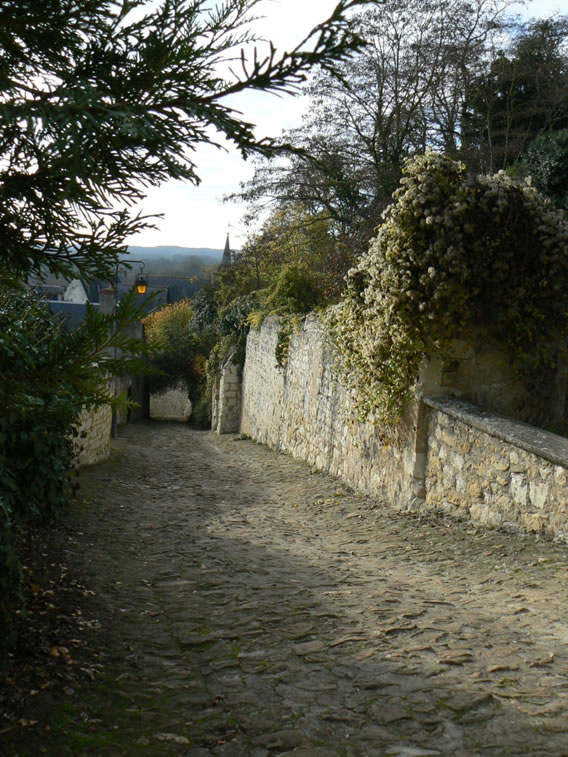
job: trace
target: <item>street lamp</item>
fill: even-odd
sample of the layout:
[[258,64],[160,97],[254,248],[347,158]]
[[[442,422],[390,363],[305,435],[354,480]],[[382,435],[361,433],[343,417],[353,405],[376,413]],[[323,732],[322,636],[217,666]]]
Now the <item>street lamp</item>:
[[141,273],[137,276],[135,284],[138,294],[146,294],[147,288],[147,277]]
[[139,265],[140,269],[133,286],[135,286],[139,294],[146,294],[147,291],[148,281],[147,275],[144,274],[145,262],[141,260],[136,260],[119,260],[115,265],[114,287],[115,301],[115,307],[118,301],[118,275],[120,266],[129,267],[132,262]]

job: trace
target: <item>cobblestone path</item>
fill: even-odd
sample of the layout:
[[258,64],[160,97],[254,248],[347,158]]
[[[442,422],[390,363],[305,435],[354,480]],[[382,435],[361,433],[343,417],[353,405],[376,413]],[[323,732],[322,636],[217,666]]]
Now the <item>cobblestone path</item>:
[[85,553],[85,581],[103,604],[109,656],[94,684],[86,688],[77,707],[86,729],[113,736],[98,748],[91,743],[84,753],[250,757],[341,755],[380,757],[539,755],[568,755],[568,547],[528,537],[488,531],[442,517],[399,514],[376,500],[354,494],[336,480],[256,444],[192,430],[181,424],[131,425],[119,462],[90,469],[86,474],[89,503],[78,548]]

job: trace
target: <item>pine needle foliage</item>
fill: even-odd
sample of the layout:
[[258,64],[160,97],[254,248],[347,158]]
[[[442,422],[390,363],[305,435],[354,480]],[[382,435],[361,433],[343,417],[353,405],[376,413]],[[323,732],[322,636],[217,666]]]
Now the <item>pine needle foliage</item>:
[[221,145],[223,136],[246,156],[252,153],[271,155],[280,149],[272,139],[257,139],[253,125],[225,101],[228,96],[253,89],[279,94],[296,91],[314,65],[336,73],[339,64],[363,43],[349,28],[346,11],[369,0],[340,0],[332,16],[317,27],[293,50],[279,54],[270,43],[261,47],[251,28],[260,0],[238,0],[212,4],[207,0],[166,0],[149,12],[144,0],[6,0],[0,4],[0,120],[3,129],[0,138],[0,244],[4,269],[21,276],[47,269],[54,274],[108,275],[124,248],[124,238],[153,224],[150,218],[131,214],[129,208],[143,198],[147,189],[171,178],[200,183],[194,152],[197,144]]

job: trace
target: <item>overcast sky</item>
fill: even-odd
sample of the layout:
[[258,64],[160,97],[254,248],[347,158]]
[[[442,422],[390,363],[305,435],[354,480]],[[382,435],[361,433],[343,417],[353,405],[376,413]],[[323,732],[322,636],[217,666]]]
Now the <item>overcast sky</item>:
[[[251,177],[253,171],[251,161],[244,161],[233,149],[228,152],[205,146],[197,151],[196,158],[201,184],[197,187],[187,183],[172,181],[149,191],[146,199],[139,208],[145,213],[164,215],[156,230],[143,232],[128,239],[127,244],[146,246],[169,245],[222,248],[228,231],[233,248],[241,246],[246,234],[241,222],[244,210],[242,206],[220,201],[223,195],[237,190],[240,182]],[[336,6],[336,0],[265,0],[256,8],[265,18],[255,23],[255,32],[272,40],[279,50],[289,49],[301,40],[318,23],[328,17]],[[245,119],[257,125],[257,136],[277,136],[281,130],[299,125],[305,102],[301,97],[281,96],[259,93],[251,93],[240,97],[238,105]],[[533,0],[525,11],[519,7],[518,11],[527,16],[548,16],[561,11],[562,0]]]

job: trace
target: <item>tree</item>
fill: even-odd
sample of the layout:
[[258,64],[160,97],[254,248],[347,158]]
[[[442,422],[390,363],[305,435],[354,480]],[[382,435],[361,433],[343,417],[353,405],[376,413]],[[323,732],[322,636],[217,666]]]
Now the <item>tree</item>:
[[192,329],[193,309],[190,300],[186,299],[164,307],[146,317],[143,322],[149,347],[152,352],[151,364],[161,372],[150,377],[150,391],[158,393],[173,388],[182,382],[193,404],[200,398],[201,388],[206,376],[205,366],[207,357],[215,342],[216,335],[214,329]]
[[521,175],[530,175],[537,189],[552,200],[557,206],[568,211],[568,129],[544,132],[537,137],[529,146],[526,153],[522,156],[517,168]]
[[116,208],[143,199],[145,188],[172,178],[198,183],[200,177],[191,152],[198,143],[218,144],[217,132],[236,145],[244,156],[254,153],[269,155],[280,149],[273,139],[257,140],[253,126],[224,101],[227,97],[249,89],[277,92],[295,92],[315,64],[332,73],[362,42],[348,27],[347,10],[370,0],[340,0],[333,14],[292,51],[278,55],[271,44],[265,52],[259,51],[249,25],[260,0],[233,0],[210,7],[208,0],[164,0],[158,9],[144,14],[144,0],[44,0],[9,0],[0,5],[0,117],[3,127],[0,139],[0,240],[4,275],[25,276],[31,272],[94,275],[107,275],[123,250],[125,237],[147,226],[151,220]]
[[508,0],[447,0],[443,3],[419,0],[392,0],[364,9],[356,18],[355,29],[368,43],[356,56],[341,65],[342,80],[331,76],[325,71],[317,73],[307,89],[310,105],[302,127],[284,136],[300,151],[284,164],[260,162],[255,176],[238,196],[253,203],[274,202],[283,204],[302,203],[310,214],[323,214],[331,220],[336,235],[341,238],[358,254],[366,250],[375,227],[399,180],[404,159],[430,148],[437,148],[455,156],[460,147],[463,94],[473,79],[483,71],[503,26]]
[[490,172],[511,166],[528,148],[539,133],[557,131],[568,127],[568,17],[564,16],[518,25],[505,48],[495,57],[488,70],[471,82],[466,94],[464,106],[464,153],[469,156],[472,168]]
[[335,270],[338,263],[336,256],[337,243],[330,234],[330,224],[328,219],[311,215],[299,203],[276,208],[266,219],[259,231],[250,235],[240,252],[236,254],[233,266],[220,268],[216,274],[219,287],[216,298],[220,306],[226,305],[236,297],[257,293],[268,293],[274,286],[283,268],[291,265],[309,270],[318,276],[321,295],[332,294],[337,285],[336,279],[342,277],[346,272],[351,260],[346,254],[339,271]]

